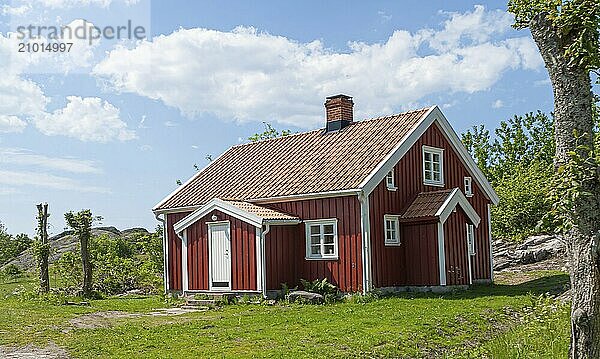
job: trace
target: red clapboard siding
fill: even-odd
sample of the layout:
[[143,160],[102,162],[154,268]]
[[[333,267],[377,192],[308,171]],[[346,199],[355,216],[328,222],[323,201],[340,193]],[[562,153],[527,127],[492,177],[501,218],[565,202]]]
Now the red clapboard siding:
[[[426,191],[432,191],[459,187],[464,192],[464,176],[471,176],[458,155],[453,151],[452,147],[436,124],[433,124],[394,167],[397,191],[388,191],[384,180],[378,185],[369,197],[372,258],[372,267],[373,283],[375,287],[390,286],[401,278],[396,272],[400,270],[412,270],[417,267],[429,274],[422,274],[423,278],[427,277],[434,267],[437,271],[438,257],[433,258],[431,246],[437,246],[437,242],[431,242],[427,240],[431,234],[428,229],[410,229],[408,235],[424,239],[428,244],[428,254],[422,253],[418,257],[412,256],[404,249],[406,240],[398,247],[384,246],[384,224],[383,215],[388,214],[402,214],[418,193]],[[489,251],[490,242],[488,233],[487,206],[490,202],[474,179],[472,183],[474,196],[468,199],[482,220],[476,231],[477,254],[474,258],[473,275],[474,279],[491,279]],[[444,173],[445,187],[423,185],[422,170],[422,145],[444,148]],[[417,263],[418,258],[426,258],[422,260]],[[437,276],[436,281],[439,281],[439,270]],[[437,228],[435,234],[437,239]]]
[[167,266],[169,281],[169,290],[174,291],[182,291],[182,275],[181,270],[182,266],[181,257],[182,244],[181,241],[173,229],[173,225],[186,216],[191,212],[182,212],[180,213],[166,214],[166,219],[168,251],[168,266]]
[[468,220],[462,209],[458,208],[456,212],[450,215],[444,225],[444,234],[446,257],[446,277],[448,285],[464,285],[469,284],[469,270],[466,233],[466,225]]
[[305,260],[305,228],[304,224],[289,227],[283,226],[273,226],[266,239],[266,255],[267,289],[280,289],[283,282],[292,287],[299,284],[300,279],[312,280],[326,278],[342,290],[348,292],[362,291],[362,265],[360,211],[360,205],[356,196],[346,196],[334,198],[327,198],[276,203],[270,204],[269,207],[298,216],[304,220],[315,219],[338,218],[338,248],[339,258],[335,260]]
[[212,221],[211,216],[216,215],[219,221],[230,221],[231,259],[232,270],[231,280],[232,290],[257,290],[256,277],[256,227],[219,211],[215,210],[198,220],[187,229],[188,251],[188,290],[209,290],[208,227],[207,223]]

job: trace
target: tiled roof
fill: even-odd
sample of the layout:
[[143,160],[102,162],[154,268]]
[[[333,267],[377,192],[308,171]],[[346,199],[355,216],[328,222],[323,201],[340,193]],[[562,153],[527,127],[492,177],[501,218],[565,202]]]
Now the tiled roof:
[[334,191],[356,189],[418,123],[430,109],[426,108],[391,116],[363,121],[354,122],[340,131],[325,133],[323,129],[234,146],[220,156],[157,206],[154,210],[203,205],[213,198],[233,198],[241,200],[248,200]]
[[268,208],[253,204],[248,202],[233,200],[227,200],[225,201],[240,209],[244,211],[255,215],[265,220],[299,220],[299,217],[291,215]]
[[434,217],[438,211],[451,194],[453,189],[444,190],[419,193],[401,217],[405,219],[410,219],[426,217]]

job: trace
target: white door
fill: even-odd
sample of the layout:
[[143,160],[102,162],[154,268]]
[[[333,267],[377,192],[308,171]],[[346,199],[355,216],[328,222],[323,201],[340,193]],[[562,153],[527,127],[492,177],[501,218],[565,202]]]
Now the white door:
[[210,258],[210,290],[231,290],[231,268],[230,245],[230,233],[229,222],[224,223],[219,223],[209,224]]

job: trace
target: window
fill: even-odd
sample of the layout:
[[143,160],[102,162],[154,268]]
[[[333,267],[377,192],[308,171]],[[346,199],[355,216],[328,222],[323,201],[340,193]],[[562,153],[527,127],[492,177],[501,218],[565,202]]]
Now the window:
[[467,239],[469,254],[473,256],[476,252],[475,251],[475,242],[474,225],[471,224],[467,224]]
[[423,176],[425,184],[429,185],[444,186],[443,169],[443,149],[426,146],[423,146]]
[[387,189],[390,190],[394,191],[398,188],[395,187],[394,174],[393,170],[387,173],[385,180]]
[[399,223],[398,216],[389,215],[385,215],[384,218],[385,241],[385,245],[400,245],[400,238]]
[[470,177],[464,177],[464,191],[466,196],[469,197],[473,196],[472,185],[472,178]]
[[306,221],[306,259],[336,259],[338,255],[337,220],[335,219],[329,219],[327,220],[316,220]]

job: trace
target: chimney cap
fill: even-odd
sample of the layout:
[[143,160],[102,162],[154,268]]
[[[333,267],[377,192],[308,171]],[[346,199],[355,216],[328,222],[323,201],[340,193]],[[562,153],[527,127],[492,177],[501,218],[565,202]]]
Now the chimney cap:
[[339,95],[335,95],[326,97],[327,100],[336,99],[338,98],[343,99],[350,100],[354,97],[343,94],[337,94]]

